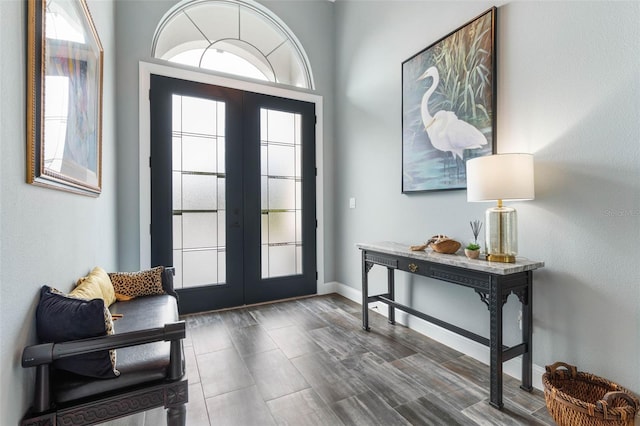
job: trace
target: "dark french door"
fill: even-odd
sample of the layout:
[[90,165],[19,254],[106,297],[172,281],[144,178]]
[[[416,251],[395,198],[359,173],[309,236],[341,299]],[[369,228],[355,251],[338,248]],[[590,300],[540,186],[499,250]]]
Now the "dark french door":
[[315,104],[259,94],[152,74],[150,95],[151,113],[151,265],[173,265],[176,269],[175,285],[180,297],[180,312],[185,313],[217,309],[316,293],[315,131]]

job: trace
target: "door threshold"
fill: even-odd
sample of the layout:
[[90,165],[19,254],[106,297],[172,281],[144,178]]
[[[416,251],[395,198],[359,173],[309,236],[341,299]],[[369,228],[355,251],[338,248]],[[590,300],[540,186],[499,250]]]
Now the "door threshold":
[[305,299],[319,296],[321,296],[317,294],[313,294],[309,295],[297,296],[293,297],[262,302],[252,304],[248,304],[231,307],[224,308],[213,310],[197,312],[185,314],[180,316],[180,318],[187,317],[193,315],[199,315],[207,313],[212,313],[229,311],[248,308],[267,305],[271,304],[275,304],[285,302]]

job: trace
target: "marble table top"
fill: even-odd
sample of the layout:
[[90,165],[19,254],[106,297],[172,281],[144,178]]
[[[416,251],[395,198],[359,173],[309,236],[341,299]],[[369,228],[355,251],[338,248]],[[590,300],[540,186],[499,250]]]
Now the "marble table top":
[[375,243],[359,243],[355,246],[362,250],[368,250],[411,258],[469,269],[484,272],[500,275],[507,275],[536,269],[544,267],[544,262],[540,261],[534,261],[521,257],[517,257],[515,263],[490,262],[483,259],[468,259],[461,250],[454,254],[444,254],[435,252],[428,248],[423,251],[412,251],[409,244],[405,244],[394,242],[377,242]]

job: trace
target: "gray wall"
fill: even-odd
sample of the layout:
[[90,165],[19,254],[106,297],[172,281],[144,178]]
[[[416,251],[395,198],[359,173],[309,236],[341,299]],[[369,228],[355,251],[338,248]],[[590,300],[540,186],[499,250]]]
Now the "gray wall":
[[35,308],[40,288],[44,283],[69,292],[78,277],[86,275],[93,266],[99,265],[110,271],[117,268],[116,239],[117,241],[115,138],[115,59],[114,6],[111,0],[88,0],[104,49],[103,158],[103,191],[98,199],[26,184],[26,1],[2,0],[0,4],[0,49],[2,56],[0,63],[0,171],[0,345],[0,408],[2,424],[16,425],[31,402],[34,377],[33,369],[23,369],[20,365],[22,347],[35,342]]
[[[520,253],[524,256],[546,262],[546,267],[534,274],[534,363],[543,366],[561,359],[640,391],[639,353],[640,269],[636,247],[640,236],[640,80],[640,25],[640,2],[513,2],[498,8],[498,117],[497,144],[499,152],[533,152],[536,169],[536,200],[512,204],[519,212]],[[466,191],[458,191],[401,195],[401,62],[495,4],[481,1],[466,2],[340,1],[336,2],[336,183],[336,280],[359,290],[360,283],[359,254],[353,244],[383,240],[418,243],[439,232],[466,242],[472,238],[468,221],[483,218],[487,204],[466,203]],[[488,336],[488,313],[474,292],[398,273],[402,299],[452,322]],[[517,335],[517,300],[512,296],[506,306],[505,326],[510,337]],[[357,197],[357,209],[348,209],[348,197]],[[385,274],[377,274],[374,281],[381,286]]]
[[[139,266],[139,174],[138,113],[138,61],[151,61],[151,44],[156,27],[166,12],[178,2],[174,1],[141,1],[129,0],[116,2],[118,85],[117,89],[118,107],[118,161],[122,168],[119,174],[119,246],[120,266],[126,270],[136,270]],[[333,171],[333,108],[332,103],[334,58],[333,53],[333,4],[324,0],[302,1],[265,1],[261,2],[283,20],[290,28],[304,47],[312,66],[316,88],[315,93],[324,97],[324,111],[325,203],[324,207],[325,225],[325,279],[332,282],[334,269],[333,260]]]
[[[639,2],[515,2],[499,7],[498,43],[498,148],[501,152],[526,151],[535,153],[537,200],[515,205],[520,215],[520,248],[523,256],[546,261],[546,267],[535,274],[534,362],[540,366],[561,359],[617,381],[640,393],[640,380],[637,361],[640,294],[638,279],[640,268],[633,250],[640,236],[640,81]],[[139,266],[138,124],[138,61],[149,59],[151,38],[158,20],[176,2],[89,0],[105,51],[103,195],[94,199],[25,184],[25,4],[18,0],[0,0],[0,147],[0,372],[0,408],[3,423],[16,424],[30,402],[34,374],[19,367],[22,347],[35,341],[33,320],[38,288],[45,283],[67,290],[95,264],[109,269],[132,270]],[[487,205],[466,203],[464,191],[407,195],[400,194],[400,62],[496,3],[483,2],[323,1],[267,1],[263,2],[286,22],[304,45],[313,67],[318,93],[325,97],[325,164],[326,278],[360,289],[359,253],[353,244],[363,241],[392,240],[417,243],[439,231],[466,241],[471,237],[467,222],[481,217]],[[398,274],[401,299],[485,335],[487,312],[473,292]],[[517,305],[512,297],[508,303],[505,324],[511,336],[517,334]],[[357,197],[357,209],[348,209],[348,197]]]

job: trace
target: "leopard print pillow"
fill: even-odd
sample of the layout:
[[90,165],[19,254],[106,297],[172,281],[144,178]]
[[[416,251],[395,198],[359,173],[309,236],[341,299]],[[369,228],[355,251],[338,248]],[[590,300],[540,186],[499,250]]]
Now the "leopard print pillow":
[[159,266],[151,269],[138,272],[128,272],[108,273],[109,277],[113,285],[116,295],[122,295],[131,298],[141,296],[160,294],[164,294],[164,290],[162,284],[162,273],[164,268]]

